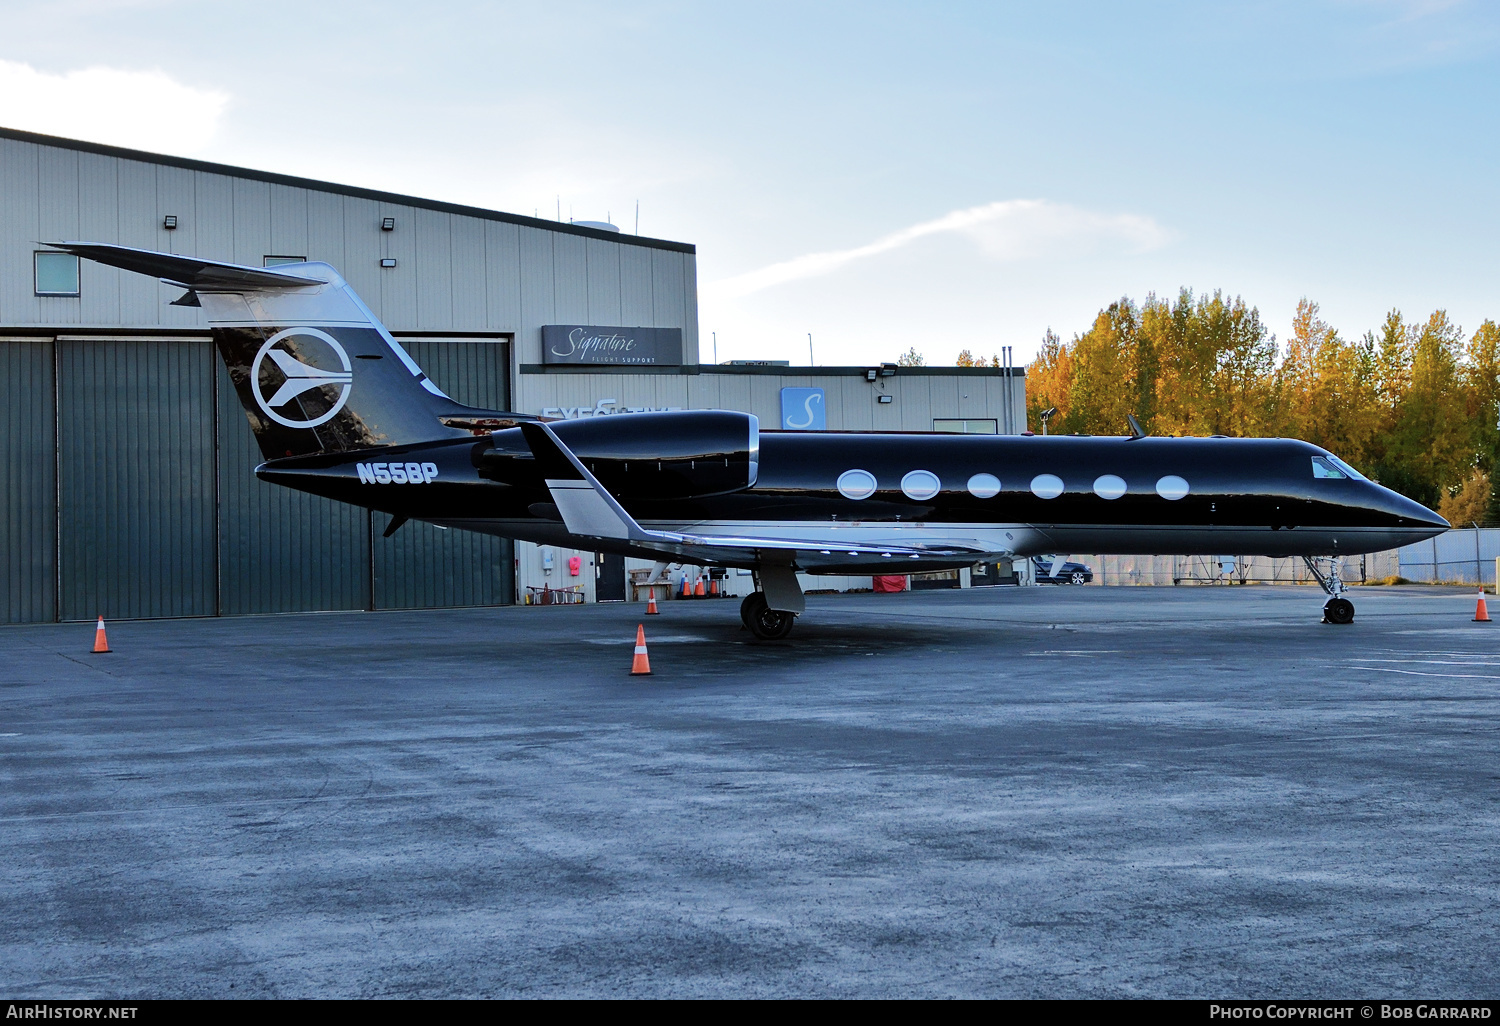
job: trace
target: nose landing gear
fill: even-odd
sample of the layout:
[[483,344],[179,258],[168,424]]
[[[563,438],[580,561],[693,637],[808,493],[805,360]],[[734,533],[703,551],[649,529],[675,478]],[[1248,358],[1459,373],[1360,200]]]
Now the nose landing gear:
[[1354,604],[1343,596],[1345,586],[1340,577],[1341,557],[1303,557],[1306,565],[1325,592],[1330,596],[1323,608],[1323,622],[1333,624],[1348,624],[1353,622],[1355,611]]

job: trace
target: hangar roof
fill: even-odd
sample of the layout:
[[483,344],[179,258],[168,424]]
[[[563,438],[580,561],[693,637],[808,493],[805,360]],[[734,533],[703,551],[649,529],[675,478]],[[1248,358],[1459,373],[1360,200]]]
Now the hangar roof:
[[394,193],[203,161],[11,129],[0,127],[0,138],[97,154],[107,156],[331,193],[509,223],[629,245],[694,254],[697,248],[692,244],[606,231],[572,224]]

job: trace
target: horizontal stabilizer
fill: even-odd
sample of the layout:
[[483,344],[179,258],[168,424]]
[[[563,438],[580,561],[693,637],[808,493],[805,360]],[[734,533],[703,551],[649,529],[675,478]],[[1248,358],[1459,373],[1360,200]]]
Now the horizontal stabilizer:
[[108,244],[81,242],[46,243],[46,245],[104,264],[151,276],[198,291],[252,292],[316,286],[328,283],[323,279],[179,255],[155,252]]

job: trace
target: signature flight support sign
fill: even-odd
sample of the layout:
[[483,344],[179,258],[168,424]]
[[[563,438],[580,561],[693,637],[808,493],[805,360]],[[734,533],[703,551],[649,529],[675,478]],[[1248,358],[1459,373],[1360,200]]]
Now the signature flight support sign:
[[675,366],[682,364],[683,344],[681,328],[622,327],[570,325],[546,325],[542,327],[543,359],[544,364],[598,365],[646,365]]

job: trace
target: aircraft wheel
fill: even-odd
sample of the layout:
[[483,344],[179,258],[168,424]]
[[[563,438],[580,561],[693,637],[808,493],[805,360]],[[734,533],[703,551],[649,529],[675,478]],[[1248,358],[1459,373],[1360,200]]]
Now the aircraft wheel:
[[760,640],[778,640],[784,638],[791,632],[795,619],[795,614],[769,609],[764,594],[760,592],[754,592],[743,601],[741,607],[742,623]]
[[1330,598],[1324,607],[1324,622],[1334,624],[1347,624],[1352,623],[1355,613],[1353,602],[1343,598]]

